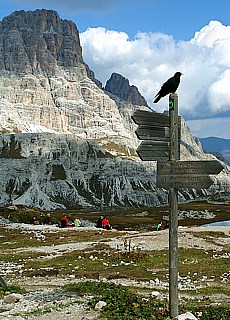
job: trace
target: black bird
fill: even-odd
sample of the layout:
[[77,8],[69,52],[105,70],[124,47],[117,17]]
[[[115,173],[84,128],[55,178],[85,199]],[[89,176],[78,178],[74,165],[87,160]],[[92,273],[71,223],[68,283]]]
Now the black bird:
[[158,92],[154,98],[157,98],[152,102],[156,103],[163,97],[170,93],[175,93],[180,83],[180,78],[182,74],[181,72],[176,72],[173,77],[169,78],[161,87],[160,91]]

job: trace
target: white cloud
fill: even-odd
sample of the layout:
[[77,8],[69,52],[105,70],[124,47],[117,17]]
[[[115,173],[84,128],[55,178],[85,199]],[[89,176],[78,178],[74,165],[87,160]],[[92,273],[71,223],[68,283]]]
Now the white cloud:
[[129,39],[126,33],[109,30],[102,28],[90,28],[86,31],[80,34],[84,59],[95,73],[96,77],[104,84],[109,78],[112,72],[117,72],[129,79],[130,83],[136,85],[144,96],[152,108],[158,111],[162,111],[167,108],[168,98],[164,98],[157,104],[152,104],[152,100],[162,84],[164,82],[177,71],[181,71],[183,74],[178,92],[180,113],[184,116],[198,118],[211,117],[230,110],[230,92],[229,88],[230,78],[230,26],[225,26],[217,21],[211,21],[210,23],[195,34],[194,38],[189,41],[175,41],[172,36],[160,33],[138,33],[134,39]]
[[210,21],[209,25],[203,27],[200,31],[196,32],[194,38],[190,41],[193,43],[199,44],[200,46],[204,46],[213,48],[214,46],[219,44],[224,40],[230,40],[230,26],[226,26],[222,25],[222,23],[218,21]]
[[227,111],[229,110],[230,98],[230,69],[226,69],[214,83],[212,83],[209,89],[209,104],[212,110],[214,109],[214,111],[218,110],[223,111]]

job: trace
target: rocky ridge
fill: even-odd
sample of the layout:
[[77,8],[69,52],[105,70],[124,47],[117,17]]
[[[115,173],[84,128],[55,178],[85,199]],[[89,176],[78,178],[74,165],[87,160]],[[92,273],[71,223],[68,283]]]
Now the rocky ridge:
[[137,87],[133,85],[131,86],[130,87],[129,80],[119,74],[113,72],[110,78],[106,83],[105,90],[105,91],[109,92],[123,100],[130,102],[134,105],[144,106],[148,107],[147,101],[145,99],[139,92]]
[[[10,202],[32,206],[47,210],[64,207],[91,208],[99,209],[132,206],[152,206],[167,202],[167,192],[163,189],[156,189],[156,162],[141,162],[135,151],[139,143],[135,134],[136,126],[130,117],[138,107],[149,111],[145,100],[134,86],[130,86],[128,80],[114,73],[104,90],[90,69],[84,62],[77,28],[73,22],[61,19],[54,10],[36,10],[34,11],[17,11],[0,21],[0,79],[0,129],[2,133],[0,137],[0,161],[3,175],[0,184],[0,202]],[[211,155],[204,154],[199,141],[191,135],[183,120],[182,130],[181,159],[216,159]],[[215,184],[212,190],[223,189],[230,184],[229,167],[225,164],[225,171],[215,178]],[[189,199],[209,193],[210,191],[200,190],[180,190],[180,200]],[[114,80],[118,80],[121,96],[117,93]]]

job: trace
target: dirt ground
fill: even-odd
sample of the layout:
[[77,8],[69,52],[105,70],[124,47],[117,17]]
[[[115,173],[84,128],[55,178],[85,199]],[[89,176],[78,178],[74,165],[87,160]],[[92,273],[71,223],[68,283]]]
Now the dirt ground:
[[[60,244],[48,246],[43,246],[41,241],[41,246],[25,248],[16,248],[17,252],[29,251],[32,252],[42,252],[52,254],[61,254],[64,252],[76,250],[84,250],[88,247],[103,242],[112,247],[122,246],[126,239],[132,247],[140,247],[146,250],[162,250],[168,248],[169,236],[169,230],[167,230],[144,232],[135,231],[125,232],[120,232],[116,238],[112,239],[110,237],[112,231],[108,231],[108,239],[104,238],[103,241],[92,241],[76,243]],[[178,244],[179,248],[194,248],[206,250],[215,250],[220,251],[223,244],[230,246],[230,226],[202,226],[198,227],[178,227]],[[25,316],[16,316],[16,314],[23,314],[23,306],[20,311],[20,303],[16,308],[15,314],[8,313],[0,314],[0,319],[15,319],[19,320],[28,319],[44,320],[46,319],[53,320],[60,319],[58,320],[70,319],[81,320],[100,319],[99,314],[97,310],[89,311],[86,308],[87,297],[86,296],[80,304],[72,304],[61,309],[53,307],[50,312],[42,315],[33,315],[28,318]],[[51,277],[47,278],[22,278],[18,279],[18,285],[22,285],[33,288],[34,292],[41,291],[45,288],[51,288],[57,286],[57,277]],[[215,238],[215,241],[208,241],[204,238],[194,236],[194,232],[202,232],[204,231],[209,231],[222,232],[224,236],[223,237]],[[46,226],[34,226],[23,224],[11,224],[8,228],[20,228],[24,230],[32,230],[39,233],[50,228]],[[77,281],[77,279],[59,279],[58,285],[66,284],[66,280],[71,281]],[[122,279],[116,281],[125,285],[130,284],[128,280]],[[82,228],[76,228],[76,232],[82,231]],[[85,228],[86,231],[94,228]],[[66,297],[61,297],[65,302]],[[8,285],[11,285],[10,280]],[[65,230],[64,232],[69,232]]]

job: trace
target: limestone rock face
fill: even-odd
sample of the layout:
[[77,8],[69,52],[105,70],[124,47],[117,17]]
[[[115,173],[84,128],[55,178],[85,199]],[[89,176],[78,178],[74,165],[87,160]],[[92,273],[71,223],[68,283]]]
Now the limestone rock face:
[[[138,108],[149,110],[146,102],[136,87],[130,86],[128,80],[117,74],[113,74],[104,91],[99,81],[94,78],[94,74],[83,61],[78,31],[73,22],[61,19],[55,11],[49,10],[18,11],[5,18],[0,23],[0,164],[1,171],[0,188],[0,202],[9,202],[37,207],[46,210],[58,208],[90,208],[103,209],[119,207],[137,207],[152,206],[168,202],[167,190],[156,188],[156,162],[142,162],[135,153],[140,142],[135,135],[136,126],[130,117]],[[215,157],[203,153],[199,140],[193,137],[183,121],[182,127],[181,160],[203,160]],[[179,196],[181,200],[191,199],[214,191],[230,184],[229,168],[226,164],[225,169],[216,179],[212,190],[180,190]]]
[[110,142],[110,151],[89,140],[79,138],[73,134],[25,133],[14,135],[1,135],[0,140],[0,161],[2,172],[0,184],[0,192],[2,200],[12,202],[17,205],[21,204],[32,205],[47,210],[64,207],[87,208],[106,208],[140,206],[150,206],[154,203],[159,204],[166,201],[167,195],[163,190],[155,188],[153,172],[155,166],[143,166],[140,161],[134,161],[122,145],[118,151],[119,145],[114,145]]
[[131,86],[130,87],[129,80],[119,74],[113,72],[110,78],[110,79],[106,82],[105,91],[109,92],[123,100],[130,102],[134,105],[140,105],[148,107],[148,105],[144,97],[139,92],[137,87],[133,85]]
[[0,24],[0,69],[13,72],[21,76],[27,74],[52,76],[58,75],[61,67],[75,67],[80,65],[84,66],[85,71],[91,79],[101,86],[100,82],[94,78],[94,74],[83,61],[82,54],[82,49],[80,43],[79,34],[76,26],[72,21],[60,19],[59,15],[54,10],[45,10],[25,11],[25,10],[13,12],[10,16],[4,18]]
[[77,29],[73,22],[65,20],[61,20],[55,11],[49,10],[38,10],[34,11],[17,11],[3,19],[0,27],[1,39],[1,47],[2,45],[0,64],[1,68],[10,71],[26,73],[41,74],[54,73],[57,65],[64,66],[69,66],[73,67],[80,63],[83,64],[79,35]]

